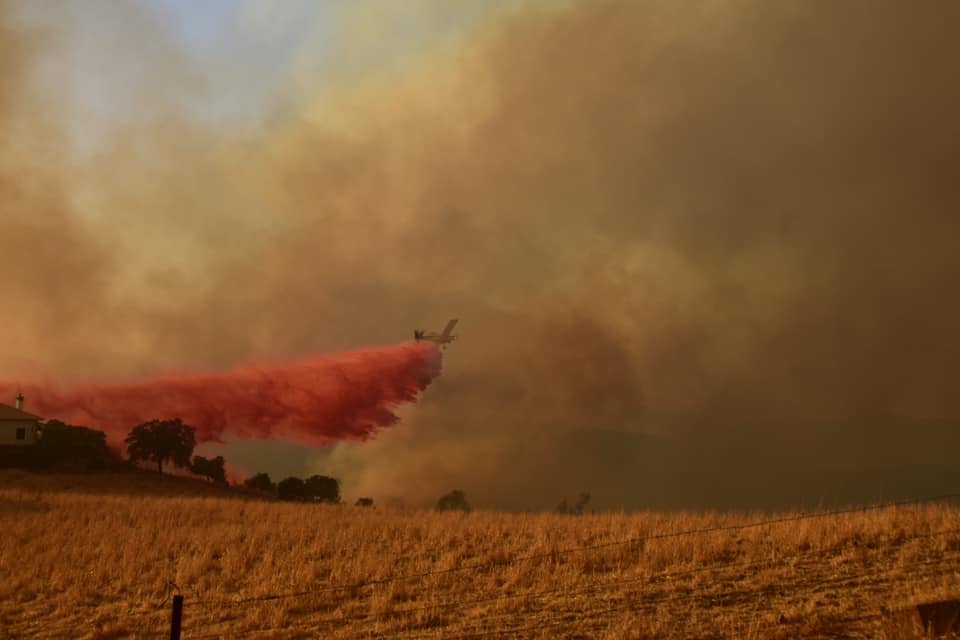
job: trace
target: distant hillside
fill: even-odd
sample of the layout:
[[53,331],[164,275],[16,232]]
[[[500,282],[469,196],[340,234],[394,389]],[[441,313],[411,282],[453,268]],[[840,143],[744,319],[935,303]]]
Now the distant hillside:
[[265,499],[258,495],[252,494],[238,488],[213,484],[201,479],[168,475],[160,475],[154,471],[146,471],[131,467],[126,469],[96,472],[70,473],[35,472],[10,469],[0,469],[0,487],[6,489],[45,492],[72,492],[94,494],[145,496],[240,498],[245,499]]
[[459,480],[475,503],[509,510],[550,509],[562,499],[586,490],[592,494],[591,507],[600,510],[693,509],[776,510],[809,509],[816,506],[874,502],[960,492],[960,466],[955,453],[960,447],[960,423],[904,421],[893,424],[788,426],[775,430],[720,428],[713,432],[646,434],[612,430],[579,431],[528,437],[500,463],[506,468],[523,468],[523,479],[508,474],[481,487],[470,487],[469,478]]

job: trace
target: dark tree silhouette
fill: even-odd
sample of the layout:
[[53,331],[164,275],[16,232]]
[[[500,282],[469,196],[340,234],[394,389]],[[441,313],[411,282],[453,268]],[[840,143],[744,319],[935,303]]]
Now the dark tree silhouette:
[[162,475],[163,464],[168,461],[179,467],[186,468],[190,467],[190,458],[196,445],[195,428],[185,424],[178,418],[168,420],[153,420],[134,427],[125,439],[130,459],[134,461],[140,460],[157,462],[158,470]]
[[470,512],[470,506],[466,499],[465,493],[461,490],[454,490],[440,498],[437,503],[436,508],[438,511],[459,510],[466,512]]
[[190,471],[196,475],[208,478],[213,482],[226,485],[225,464],[224,458],[220,456],[210,459],[200,456],[194,456],[190,466]]
[[586,506],[589,502],[591,498],[590,494],[586,492],[581,492],[578,498],[578,501],[574,508],[574,512],[578,515],[580,515],[584,513]]
[[336,504],[340,503],[340,484],[338,480],[334,478],[325,476],[315,475],[306,479],[304,483],[307,499],[320,502]]
[[366,507],[372,507],[374,503],[373,499],[369,497],[362,497],[357,499],[355,506]]
[[57,464],[78,463],[87,467],[100,468],[106,466],[108,455],[105,433],[84,427],[69,425],[57,420],[50,420],[43,425],[42,436],[35,448],[42,462],[46,464]]
[[289,477],[280,482],[277,486],[278,497],[282,500],[295,501],[302,501],[307,499],[307,495],[304,482],[301,478]]
[[269,493],[273,493],[278,489],[272,481],[270,477],[267,473],[259,473],[245,480],[244,484],[247,489]]
[[591,498],[590,494],[586,492],[579,493],[579,495],[577,503],[571,507],[565,497],[555,509],[555,513],[562,514],[580,515],[584,513],[585,509]]
[[[304,480],[294,477],[289,477],[280,482],[277,486],[278,497],[283,500],[320,502],[336,504],[340,503],[340,484],[337,479],[325,476],[315,475]],[[269,481],[268,475],[264,480]]]

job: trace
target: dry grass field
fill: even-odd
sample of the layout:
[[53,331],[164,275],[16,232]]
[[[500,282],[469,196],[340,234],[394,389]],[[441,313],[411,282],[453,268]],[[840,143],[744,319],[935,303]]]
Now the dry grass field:
[[169,629],[168,581],[177,583],[185,597],[183,638],[564,638],[905,638],[913,635],[883,608],[960,595],[960,509],[944,505],[908,506],[735,528],[790,514],[660,513],[565,516],[486,513],[463,514],[290,504],[247,498],[185,480],[116,473],[93,476],[44,476],[0,470],[0,636],[15,638],[163,638]]

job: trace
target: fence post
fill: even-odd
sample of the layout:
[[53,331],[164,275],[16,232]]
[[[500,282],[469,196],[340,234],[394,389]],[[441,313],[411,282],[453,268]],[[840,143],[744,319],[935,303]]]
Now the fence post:
[[173,599],[172,616],[171,620],[170,639],[173,640],[180,640],[183,606],[183,595],[175,595]]

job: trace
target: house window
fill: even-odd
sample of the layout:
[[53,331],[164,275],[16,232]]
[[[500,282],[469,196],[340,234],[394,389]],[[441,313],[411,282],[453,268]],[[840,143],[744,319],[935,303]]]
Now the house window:
[[25,440],[26,438],[26,429],[21,427],[16,429],[16,440]]

